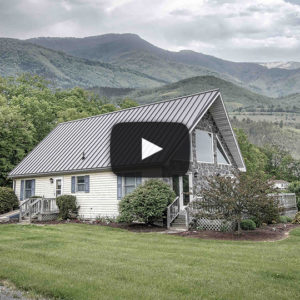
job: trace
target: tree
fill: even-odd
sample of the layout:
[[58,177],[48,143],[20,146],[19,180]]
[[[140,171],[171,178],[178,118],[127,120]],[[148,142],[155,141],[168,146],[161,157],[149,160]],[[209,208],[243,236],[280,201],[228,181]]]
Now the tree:
[[260,224],[263,222],[270,222],[277,219],[279,216],[279,210],[278,203],[273,196],[267,194],[276,192],[275,191],[270,182],[264,179],[262,175],[250,176],[240,173],[232,177],[215,176],[207,178],[207,185],[201,191],[200,198],[194,202],[194,207],[200,210],[195,217],[198,218],[223,219],[237,223],[238,230],[239,234],[241,230],[241,222],[244,216],[253,217]]
[[245,132],[241,129],[235,129],[235,131],[241,152],[245,162],[247,171],[247,174],[255,174],[260,173],[261,175],[264,174],[265,167],[267,163],[267,157],[258,147],[253,144],[250,143]]
[[6,99],[0,95],[0,186],[4,186],[8,184],[9,180],[7,179],[7,175],[22,158],[32,149],[33,145],[33,140],[34,128],[32,124],[27,120],[22,115],[18,108],[12,107],[14,108],[9,107],[6,102]]

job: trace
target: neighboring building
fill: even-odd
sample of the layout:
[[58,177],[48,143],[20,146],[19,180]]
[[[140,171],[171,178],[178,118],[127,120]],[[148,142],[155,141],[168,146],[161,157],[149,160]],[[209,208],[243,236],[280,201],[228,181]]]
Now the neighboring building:
[[72,194],[76,196],[80,209],[79,213],[81,217],[88,219],[100,216],[118,216],[118,202],[125,194],[129,193],[144,180],[143,175],[127,177],[118,177],[110,170],[110,135],[113,125],[122,122],[179,122],[185,124],[190,133],[192,147],[189,170],[185,176],[177,176],[163,179],[172,186],[179,196],[181,209],[197,195],[204,181],[205,176],[214,174],[229,175],[235,170],[245,171],[245,165],[236,139],[233,131],[219,90],[205,92],[119,111],[59,124],[9,175],[14,181],[14,189],[20,201],[35,195],[51,198],[64,194]]
[[283,190],[287,189],[290,183],[284,180],[271,180],[272,185],[273,183],[274,188],[279,188],[277,189]]

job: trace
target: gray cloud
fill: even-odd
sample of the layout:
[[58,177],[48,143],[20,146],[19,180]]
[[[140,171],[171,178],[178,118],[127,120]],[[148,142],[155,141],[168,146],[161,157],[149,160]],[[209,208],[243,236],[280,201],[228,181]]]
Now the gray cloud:
[[150,1],[144,0],[14,0],[6,1],[0,0],[0,37],[27,38],[41,36],[73,36],[80,37],[114,32],[121,33],[130,32],[139,34],[143,38],[158,46],[172,50],[190,49],[223,58],[238,61],[249,61],[300,60],[300,0],[187,0],[154,0]]

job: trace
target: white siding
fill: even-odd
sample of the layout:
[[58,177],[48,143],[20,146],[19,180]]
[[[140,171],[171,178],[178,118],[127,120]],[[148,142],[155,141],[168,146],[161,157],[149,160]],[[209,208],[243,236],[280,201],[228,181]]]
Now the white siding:
[[[90,175],[90,193],[80,192],[74,193],[77,199],[77,202],[80,207],[79,212],[79,216],[86,219],[95,218],[98,216],[118,216],[118,210],[117,189],[117,178],[114,173],[107,171],[105,172],[76,174],[55,176],[36,177],[35,194],[39,196],[43,196],[46,198],[55,198],[55,184],[50,182],[50,178],[62,178],[63,190],[63,194],[71,194],[71,177],[73,176]],[[20,197],[20,193],[21,179],[16,179],[16,193],[19,199]],[[25,180],[34,178],[21,178]]]

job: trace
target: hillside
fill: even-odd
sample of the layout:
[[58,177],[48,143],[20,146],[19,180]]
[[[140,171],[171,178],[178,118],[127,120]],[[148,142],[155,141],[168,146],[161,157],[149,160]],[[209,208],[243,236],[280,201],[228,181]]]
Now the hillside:
[[255,144],[261,147],[267,144],[276,145],[290,153],[295,159],[300,159],[300,130],[295,128],[287,127],[280,128],[280,126],[275,124],[271,122],[261,121],[253,121],[249,119],[238,120],[236,117],[231,120],[233,126],[237,128],[242,128],[247,135],[251,143]]
[[21,73],[27,72],[43,76],[47,79],[53,81],[56,86],[65,88],[67,87],[80,86],[82,87],[103,86],[129,88],[154,87],[164,84],[159,80],[144,74],[109,64],[71,56],[63,52],[51,50],[43,47],[26,42],[14,39],[0,38],[0,76],[14,76]]
[[[237,108],[251,106],[255,107],[263,105],[267,106],[272,104],[277,105],[280,100],[257,94],[227,81],[211,76],[200,76],[186,79],[174,83],[151,89],[135,90],[131,91],[126,90],[121,94],[118,89],[114,90],[110,90],[110,94],[104,94],[103,90],[95,88],[93,90],[101,96],[107,96],[115,100],[121,98],[127,97],[135,100],[139,103],[147,103],[155,101],[159,101],[185,95],[196,93],[202,91],[219,88],[228,110],[231,111]],[[284,106],[284,101],[282,101],[282,105]]]
[[300,69],[268,68],[257,63],[240,63],[223,60],[212,56],[188,50],[177,52],[168,51],[155,46],[144,40],[134,34],[108,34],[104,35],[82,38],[38,38],[27,40],[32,43],[41,45],[52,49],[64,51],[72,55],[88,59],[110,63],[144,73],[152,77],[158,78],[169,83],[190,77],[202,75],[213,75],[228,80],[262,94],[272,97],[282,96],[294,93],[300,92]]

